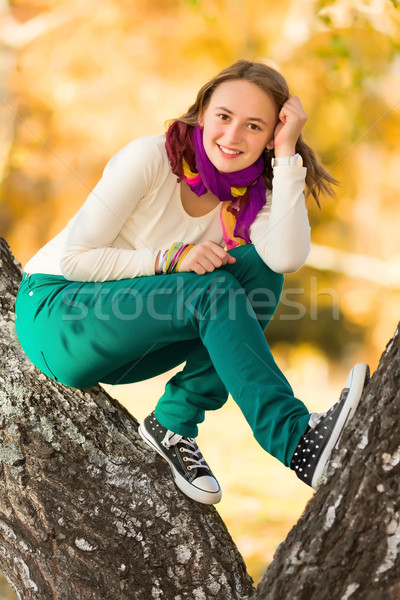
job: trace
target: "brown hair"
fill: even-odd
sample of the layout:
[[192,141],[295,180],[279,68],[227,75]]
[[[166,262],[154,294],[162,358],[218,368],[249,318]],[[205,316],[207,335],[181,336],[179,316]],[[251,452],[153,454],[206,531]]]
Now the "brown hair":
[[[291,95],[285,78],[277,71],[261,62],[252,62],[244,60],[239,60],[219,73],[199,90],[195,103],[189,108],[187,112],[176,120],[195,127],[198,122],[198,117],[206,108],[214,91],[221,83],[231,80],[246,80],[256,85],[270,96],[275,104],[278,112]],[[338,184],[337,180],[323,167],[312,148],[306,143],[300,135],[296,145],[296,152],[302,156],[304,165],[307,169],[306,181],[308,192],[312,194],[318,204],[320,194],[334,196],[333,186]],[[271,189],[273,173],[270,159],[274,156],[273,151],[266,156],[264,176],[267,188]]]

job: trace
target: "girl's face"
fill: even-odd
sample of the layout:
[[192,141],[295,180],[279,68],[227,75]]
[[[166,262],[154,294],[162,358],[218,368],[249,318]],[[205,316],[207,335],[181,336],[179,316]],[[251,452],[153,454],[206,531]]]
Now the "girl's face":
[[215,167],[221,172],[233,172],[246,168],[255,162],[266,148],[273,148],[273,134],[278,121],[278,111],[270,96],[256,85],[245,80],[231,80],[222,83],[215,89],[206,108],[199,117],[199,123],[203,128],[203,141],[206,154]]

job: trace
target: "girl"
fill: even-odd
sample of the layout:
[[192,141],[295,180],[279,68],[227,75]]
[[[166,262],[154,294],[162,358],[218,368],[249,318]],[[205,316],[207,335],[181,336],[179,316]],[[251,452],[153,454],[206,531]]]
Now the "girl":
[[280,299],[284,273],[294,272],[304,264],[309,250],[310,232],[304,198],[305,184],[317,201],[319,193],[332,193],[333,180],[300,135],[307,118],[299,99],[290,95],[286,82],[277,71],[261,63],[238,61],[203,86],[189,112],[170,124],[167,133],[132,141],[108,162],[100,181],[68,226],[27,263],[16,303],[16,327],[21,344],[30,360],[48,376],[70,387],[87,388],[99,382],[115,384],[147,379],[185,362],[185,367],[169,381],[153,412],[138,428],[143,439],[169,462],[177,486],[191,498],[203,503],[217,503],[221,497],[220,487],[194,440],[206,411],[222,407],[231,392],[261,446],[315,488],[347,421],[355,411],[368,375],[367,364],[357,364],[352,370],[339,400],[327,413],[310,415],[275,363],[263,333]]

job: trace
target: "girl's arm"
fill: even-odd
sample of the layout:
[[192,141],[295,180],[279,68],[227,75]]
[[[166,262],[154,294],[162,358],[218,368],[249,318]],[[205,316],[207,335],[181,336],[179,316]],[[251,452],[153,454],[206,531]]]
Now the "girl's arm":
[[[308,255],[310,247],[310,230],[304,197],[306,168],[298,166],[275,166],[273,173],[272,192],[267,197],[267,202],[250,228],[250,237],[255,246],[257,251],[264,261],[272,270],[282,273],[288,273],[296,271],[303,265]],[[296,144],[307,118],[305,111],[299,98],[291,96],[285,103],[278,116],[278,122],[274,132],[273,142],[268,147],[274,147],[276,157],[294,156]]]
[[[153,274],[157,251],[146,247],[139,250],[111,247],[140,199],[158,183],[161,155],[155,144],[146,140],[136,140],[124,148],[110,160],[105,169],[102,177],[74,219],[60,263],[62,273],[68,279],[78,281],[100,281],[120,279]],[[140,231],[134,231],[132,236],[140,239]]]
[[297,271],[304,263],[310,250],[310,229],[307,212],[305,205],[304,195],[306,168],[297,166],[275,166],[274,170],[273,187],[272,192],[267,197],[267,203],[259,213],[250,228],[250,238],[259,254],[266,264],[273,270],[280,273],[289,273]]

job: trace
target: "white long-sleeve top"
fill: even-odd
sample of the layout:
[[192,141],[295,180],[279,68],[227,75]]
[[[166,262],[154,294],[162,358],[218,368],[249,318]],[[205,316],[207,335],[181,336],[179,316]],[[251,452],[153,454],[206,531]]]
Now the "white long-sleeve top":
[[[62,231],[37,252],[25,266],[24,272],[62,275],[69,280],[84,281],[104,281],[152,275],[155,271],[155,261],[159,249],[168,248],[173,242],[198,243],[209,240],[224,246],[219,204],[204,216],[192,217],[183,208],[179,184],[171,169],[165,146],[165,135],[155,135],[132,141],[115,155],[106,166],[102,177],[81,208]],[[272,270],[283,273],[297,271],[306,260],[310,245],[310,230],[304,198],[306,168],[294,166],[279,166],[274,168],[273,187],[267,194],[267,201],[250,228],[249,236],[257,251],[264,261]]]

